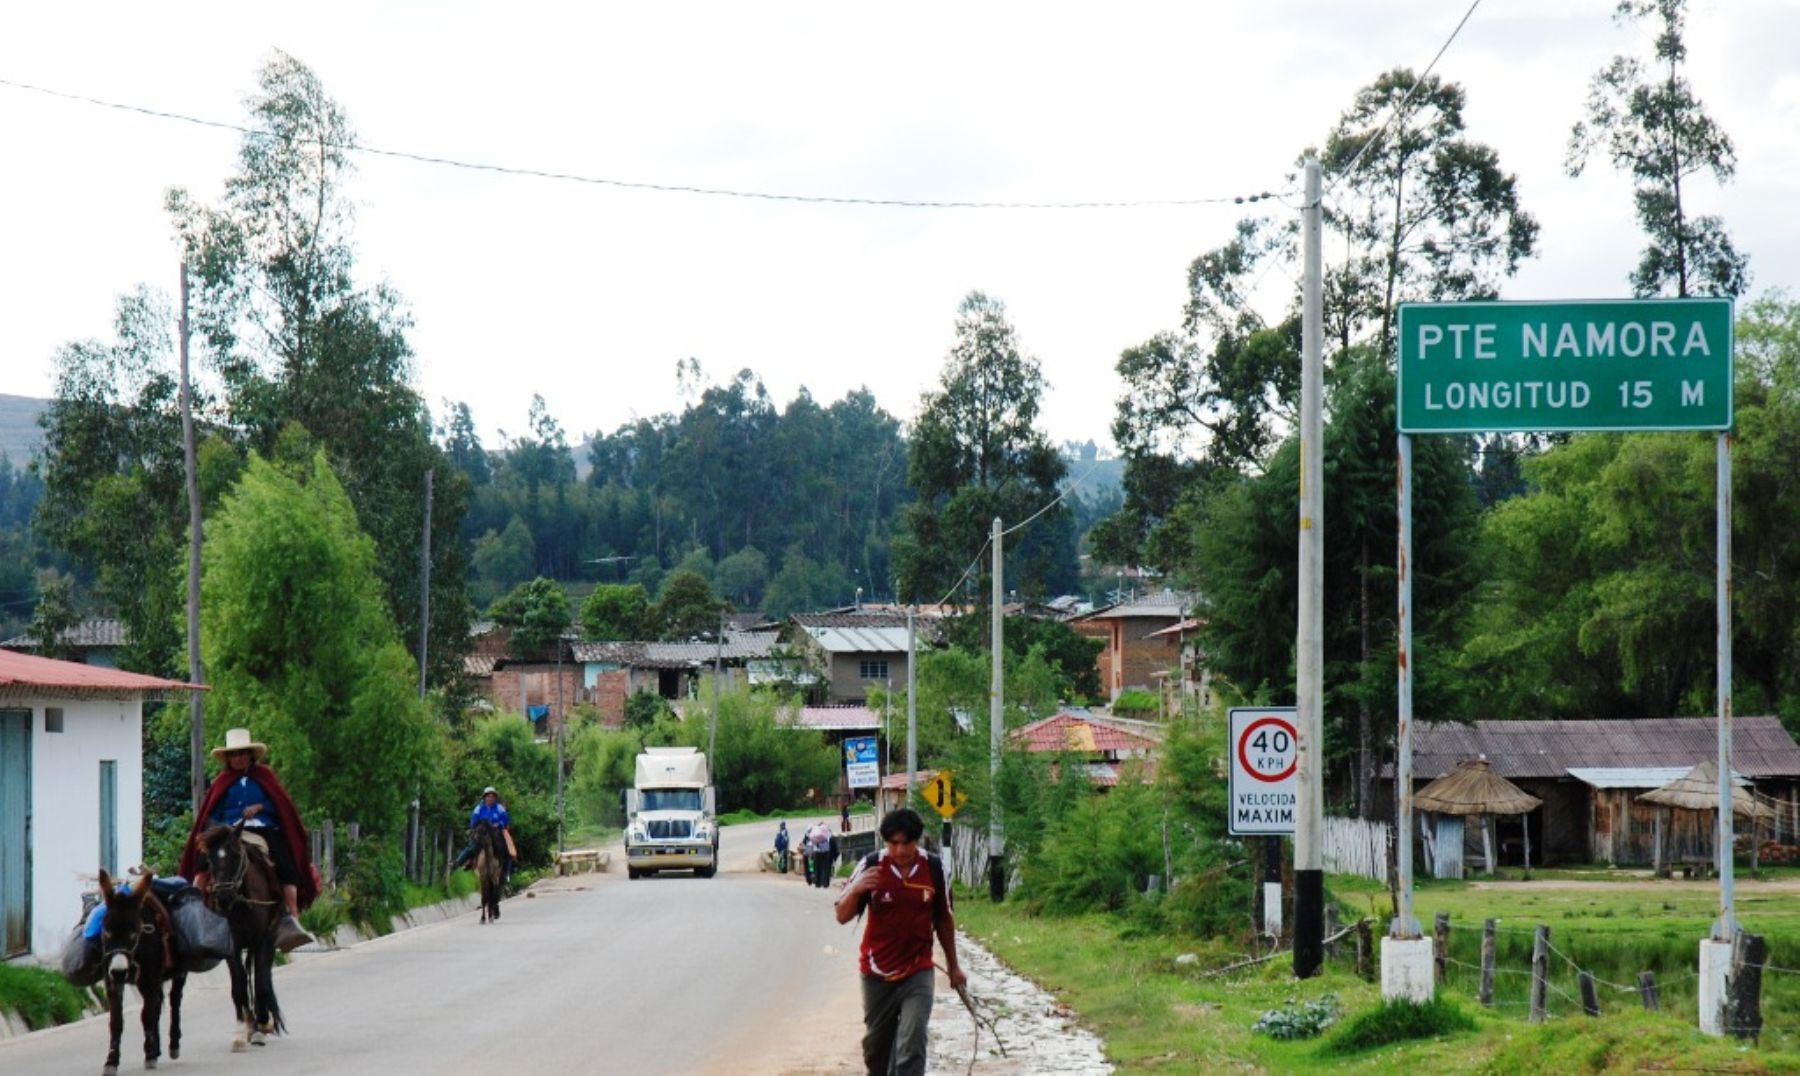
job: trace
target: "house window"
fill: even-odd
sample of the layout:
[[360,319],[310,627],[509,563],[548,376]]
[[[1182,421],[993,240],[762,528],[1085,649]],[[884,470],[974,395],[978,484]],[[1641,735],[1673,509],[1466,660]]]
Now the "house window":
[[45,708],[44,715],[45,733],[62,733],[64,729],[64,712],[62,708]]
[[889,676],[887,660],[862,660],[860,664],[860,679],[867,681],[874,680],[886,681]]

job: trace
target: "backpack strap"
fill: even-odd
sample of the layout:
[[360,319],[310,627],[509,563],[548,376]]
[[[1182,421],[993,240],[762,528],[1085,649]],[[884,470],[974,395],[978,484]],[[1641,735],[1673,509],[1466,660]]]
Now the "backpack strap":
[[[931,875],[932,882],[938,893],[942,895],[942,908],[948,910],[951,898],[941,856],[928,852],[924,852]],[[934,903],[933,914],[934,926],[942,920],[939,911],[940,905]]]

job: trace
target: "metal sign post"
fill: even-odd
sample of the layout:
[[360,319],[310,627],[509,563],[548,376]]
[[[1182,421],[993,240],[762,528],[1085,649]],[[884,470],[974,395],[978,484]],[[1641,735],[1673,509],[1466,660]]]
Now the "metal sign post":
[[[1731,428],[1733,421],[1733,301],[1729,297],[1571,302],[1474,302],[1400,305],[1398,318],[1397,427],[1399,434],[1399,707],[1396,797],[1399,874],[1394,939],[1417,937],[1418,927],[1412,916],[1412,669],[1417,659],[1412,647],[1411,433],[1717,430],[1716,576],[1718,751],[1718,816],[1716,846],[1719,880],[1719,916],[1700,948],[1700,1023],[1703,1031],[1723,1034],[1723,995],[1736,926],[1733,894],[1731,588]],[[1406,973],[1389,978],[1384,944],[1383,996],[1421,993]]]

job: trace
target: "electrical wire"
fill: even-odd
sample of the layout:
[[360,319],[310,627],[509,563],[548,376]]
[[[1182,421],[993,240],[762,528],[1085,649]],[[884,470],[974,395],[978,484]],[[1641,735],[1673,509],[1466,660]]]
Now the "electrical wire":
[[1381,140],[1390,126],[1404,114],[1406,106],[1419,87],[1423,84],[1479,6],[1482,0],[1472,0],[1470,6],[1424,70],[1417,77],[1390,117],[1361,148],[1348,167],[1340,171],[1321,195],[1321,202],[1332,193],[1345,176],[1353,172],[1364,155]]
[[[936,200],[805,194],[713,187],[694,184],[629,180],[529,167],[489,163],[351,142],[307,139],[308,144],[321,144],[333,149],[424,164],[517,177],[542,179],[619,189],[789,203],[917,209],[1020,210],[1075,210],[1177,208],[1216,205],[1244,205],[1278,197],[1271,191],[1242,195],[1157,199],[1119,199],[1062,201]],[[84,104],[258,138],[277,138],[272,132],[178,112],[105,99],[0,77],[0,86]]]

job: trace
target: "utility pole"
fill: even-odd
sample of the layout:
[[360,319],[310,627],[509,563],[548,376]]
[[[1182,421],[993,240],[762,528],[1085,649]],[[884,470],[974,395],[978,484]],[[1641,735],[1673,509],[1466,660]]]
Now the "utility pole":
[[1303,320],[1301,402],[1301,461],[1299,521],[1299,611],[1297,641],[1297,790],[1295,839],[1293,965],[1296,978],[1309,978],[1319,973],[1323,957],[1323,884],[1320,839],[1322,828],[1322,717],[1323,629],[1322,625],[1323,493],[1322,446],[1322,220],[1320,166],[1316,157],[1306,159],[1303,228]]
[[722,692],[722,653],[725,624],[725,614],[721,608],[716,643],[713,684],[714,690],[709,722],[708,765],[711,773],[717,773],[716,746],[716,732]]
[[420,604],[419,671],[418,691],[421,699],[426,696],[427,652],[429,629],[431,545],[434,470],[428,468],[424,475],[424,499],[420,570]]
[[992,555],[991,615],[992,619],[991,642],[990,732],[990,806],[989,849],[990,898],[995,904],[1004,901],[1006,888],[1004,835],[999,798],[999,781],[1003,732],[1003,592],[1002,521],[997,515],[992,522],[991,537]]
[[[200,647],[200,609],[202,510],[198,487],[195,432],[193,422],[189,354],[189,291],[188,270],[184,259],[180,265],[179,359],[180,363],[180,405],[183,431],[185,476],[190,522],[187,592],[187,643],[190,683],[205,683]],[[205,794],[204,713],[203,691],[190,691],[190,791],[194,813],[198,814]]]
[[903,806],[910,807],[913,799],[918,761],[917,754],[916,655],[915,612],[914,606],[909,604],[907,614],[908,647],[907,656],[907,736],[905,798]]

